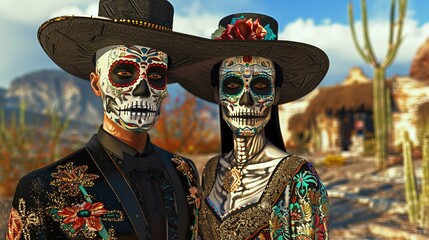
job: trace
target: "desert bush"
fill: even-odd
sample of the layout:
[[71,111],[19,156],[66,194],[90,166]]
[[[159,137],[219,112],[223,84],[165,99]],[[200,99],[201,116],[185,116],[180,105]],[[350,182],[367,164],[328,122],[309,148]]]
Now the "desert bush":
[[208,104],[203,103],[199,106],[195,97],[189,93],[185,93],[181,96],[176,97],[172,102],[170,98],[166,99],[161,108],[161,115],[154,127],[154,131],[151,135],[152,141],[157,145],[172,152],[185,153],[211,153],[220,151],[220,141],[218,119],[213,119],[210,113]]
[[5,116],[4,109],[0,109],[0,197],[8,197],[13,195],[17,183],[22,176],[33,170],[44,166],[69,153],[74,150],[68,146],[61,144],[61,135],[68,126],[69,121],[61,119],[57,114],[51,113],[47,119],[43,120],[33,117],[31,123],[26,121],[26,115],[31,113],[26,112],[26,106],[24,102],[21,102],[18,114],[13,111],[8,118]]

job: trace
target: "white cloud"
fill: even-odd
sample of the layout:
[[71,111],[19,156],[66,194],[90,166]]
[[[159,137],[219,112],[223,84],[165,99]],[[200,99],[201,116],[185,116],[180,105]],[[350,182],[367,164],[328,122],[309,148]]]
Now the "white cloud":
[[[50,18],[61,15],[96,15],[98,12],[98,0],[45,0],[41,1],[25,0],[17,0],[13,1],[0,1],[0,36],[3,46],[2,51],[2,55],[7,57],[0,58],[0,72],[2,77],[0,83],[0,87],[7,87],[11,80],[24,74],[39,69],[58,68],[47,56],[43,51],[37,40],[37,29],[42,23]],[[19,9],[19,14],[12,9]]]
[[50,18],[56,17],[59,16],[76,15],[77,16],[92,16],[90,15],[97,16],[98,14],[98,3],[94,3],[87,6],[85,7],[87,8],[82,8],[78,6],[69,6],[59,9],[55,11],[50,14]]
[[[45,55],[37,42],[36,33],[39,25],[50,18],[61,15],[98,15],[98,0],[45,0],[41,1],[27,0],[16,0],[11,3],[10,1],[0,1],[0,36],[5,47],[2,51],[4,58],[0,58],[0,73],[7,82],[18,75],[16,69],[17,63],[21,66],[20,71],[24,73],[37,69],[56,66]],[[311,19],[297,19],[280,29],[279,39],[304,42],[318,46],[326,52],[331,60],[330,69],[327,77],[332,79],[328,84],[341,81],[352,66],[367,66],[358,54],[352,41],[349,25],[331,21],[332,19],[327,18],[316,22]],[[231,2],[227,10],[218,8],[225,5],[223,0],[219,2],[209,2],[201,0],[170,0],[175,7],[174,26],[174,31],[210,38],[211,33],[215,31],[219,20],[226,15],[225,11],[233,11],[246,5],[243,0]],[[399,50],[396,62],[389,70],[392,74],[407,74],[407,70],[417,50],[425,41],[429,34],[429,23],[419,25],[414,16],[412,5],[408,11],[408,18],[404,27],[404,41]],[[385,57],[388,32],[388,16],[378,16],[370,15],[370,33],[377,56],[381,59]],[[385,9],[387,5],[380,4],[370,11],[377,13],[379,7]],[[361,33],[361,23],[357,21],[357,33]],[[366,67],[366,74],[371,75],[370,67]],[[0,86],[7,86],[3,79]],[[10,9],[16,9],[19,5],[19,13]]]
[[16,24],[12,25],[4,24],[4,21],[0,21],[0,30],[9,33],[1,36],[3,48],[2,49],[2,58],[0,58],[0,71],[1,75],[0,82],[0,88],[7,88],[11,80],[22,75],[38,69],[56,68],[53,63],[43,51],[37,40],[37,29],[23,24]]
[[185,11],[181,14],[176,13],[174,17],[173,26],[174,31],[185,33],[202,37],[209,38],[213,32],[217,29],[218,23],[222,16],[217,16],[209,13],[202,7],[201,3],[197,2],[192,2]]
[[[98,0],[45,0],[41,1],[27,0],[17,0],[13,1],[0,1],[0,16],[4,19],[11,21],[29,24],[33,25],[36,23],[42,22],[48,19],[51,15],[51,13],[56,11],[59,9],[66,8],[72,6],[77,6],[81,9],[86,9],[86,6],[93,4],[98,4]],[[19,9],[19,14],[18,12],[14,9]]]
[[[290,23],[279,33],[279,39],[303,42],[314,45],[324,50],[329,57],[331,62],[329,73],[334,74],[347,73],[348,69],[353,66],[365,66],[366,64],[358,54],[353,42],[349,26],[345,24],[334,23],[329,20],[324,20],[321,24],[317,24],[311,19],[298,19]],[[404,70],[412,61],[418,48],[424,43],[429,34],[429,23],[419,26],[416,20],[412,19],[406,19],[403,30],[404,40],[399,49],[396,60],[397,69]],[[369,30],[373,48],[378,59],[382,61],[385,57],[387,50],[389,22],[385,21],[370,21],[370,28]],[[357,22],[356,29],[360,45],[363,46],[362,33],[362,26],[361,22]],[[407,74],[407,72],[394,72],[391,74]]]
[[173,26],[174,31],[189,34],[206,38],[210,38],[212,33],[217,29],[217,25],[220,18],[212,16],[208,14],[202,14],[198,16],[175,16]]

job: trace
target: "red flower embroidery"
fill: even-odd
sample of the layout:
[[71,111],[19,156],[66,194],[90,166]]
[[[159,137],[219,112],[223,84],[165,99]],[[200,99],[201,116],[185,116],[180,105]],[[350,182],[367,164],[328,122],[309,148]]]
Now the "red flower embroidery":
[[12,207],[8,223],[8,230],[6,238],[8,240],[17,240],[21,238],[21,236],[23,228],[23,224],[20,216],[17,210]]
[[297,202],[297,196],[295,195],[294,194],[291,198],[291,203],[293,204]]
[[225,39],[230,40],[234,39],[243,40],[264,40],[265,35],[267,34],[267,30],[259,23],[259,19],[258,19],[253,22],[252,18],[248,20],[245,17],[244,19],[240,19],[235,22],[235,24],[228,24],[226,30],[222,32],[221,36],[214,39]]
[[193,187],[189,188],[189,192],[190,192],[192,198],[197,198],[198,193],[198,189],[196,187],[192,186]]
[[325,222],[321,220],[319,215],[315,215],[314,218],[315,224],[314,222],[315,229],[316,239],[322,239],[322,240],[326,238],[325,236],[326,234],[326,229]]
[[201,201],[201,199],[200,198],[196,198],[195,200],[195,204],[197,209],[200,209]]
[[103,227],[101,223],[100,217],[108,212],[104,207],[103,203],[98,202],[93,204],[88,202],[84,202],[84,203],[66,207],[59,211],[58,214],[59,216],[64,217],[63,222],[65,224],[73,224],[72,227],[76,232],[84,226],[85,226],[91,231],[100,231]]
[[291,220],[298,220],[302,218],[301,214],[297,211],[291,211]]

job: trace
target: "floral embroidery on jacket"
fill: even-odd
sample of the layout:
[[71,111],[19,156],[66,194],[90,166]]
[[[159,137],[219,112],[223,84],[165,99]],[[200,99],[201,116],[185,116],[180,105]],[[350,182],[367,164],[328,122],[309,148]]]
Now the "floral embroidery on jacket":
[[271,239],[288,239],[290,238],[290,234],[288,229],[289,223],[289,210],[282,198],[275,206],[273,206],[272,210],[271,218],[269,223],[273,230],[271,231],[270,235]]
[[35,226],[40,224],[40,221],[37,215],[33,212],[27,212],[26,207],[26,203],[24,199],[20,197],[19,201],[19,205],[18,210],[12,207],[8,223],[8,230],[6,238],[8,240],[16,240],[21,239],[22,234],[25,240],[30,240],[30,236],[29,227]]
[[109,211],[105,209],[103,203],[98,202],[93,204],[88,202],[83,202],[83,203],[65,207],[59,210],[59,209],[52,208],[49,210],[51,215],[53,216],[55,220],[61,222],[63,229],[71,236],[75,236],[81,232],[88,238],[93,238],[97,236],[95,232],[99,232],[101,236],[105,230],[105,228],[101,220],[115,221],[119,221],[123,219],[122,213],[118,211]]
[[88,168],[87,166],[82,166],[74,167],[72,162],[68,162],[63,166],[57,166],[57,172],[50,174],[54,180],[49,184],[58,187],[59,193],[64,193],[71,196],[78,196],[81,187],[92,187],[94,184],[93,180],[97,179],[100,176],[93,174],[87,174],[86,172]]
[[7,240],[11,240],[20,239],[23,228],[24,227],[19,214],[17,210],[12,207],[8,223],[8,232],[6,238]]
[[[287,188],[281,199],[273,206],[272,211],[271,219],[269,224],[271,232],[271,239],[328,239],[328,198],[326,189],[321,181],[314,168],[308,163],[293,177],[293,181]],[[286,191],[289,191],[289,199],[284,199],[288,195]],[[289,202],[287,207],[285,202]]]
[[[108,211],[102,202],[97,202],[93,203],[93,198],[87,192],[86,187],[94,187],[94,181],[100,177],[98,175],[86,173],[89,168],[84,165],[75,167],[71,161],[63,165],[57,166],[57,172],[51,174],[53,179],[49,185],[57,187],[59,195],[53,194],[55,204],[46,209],[55,221],[59,222],[62,229],[68,236],[73,237],[83,234],[84,238],[94,238],[98,235],[107,240],[113,238],[113,229],[107,230],[102,221],[123,221],[123,213],[118,210]],[[80,203],[70,203],[64,199],[70,197],[77,197],[80,193],[85,201]]]
[[176,168],[186,177],[188,184],[188,186],[190,186],[189,190],[189,194],[187,196],[187,200],[189,205],[194,205],[194,211],[193,209],[194,219],[194,223],[191,229],[193,233],[192,239],[197,239],[198,237],[198,219],[199,211],[201,203],[201,195],[200,193],[196,176],[194,174],[192,167],[182,159],[182,157],[175,155],[174,155],[172,159],[171,158],[172,162],[176,164]]

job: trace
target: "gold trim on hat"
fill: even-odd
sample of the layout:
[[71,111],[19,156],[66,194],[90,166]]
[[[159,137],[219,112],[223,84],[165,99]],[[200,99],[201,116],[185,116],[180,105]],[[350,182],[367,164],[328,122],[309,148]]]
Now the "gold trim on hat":
[[163,30],[172,31],[172,29],[168,27],[160,25],[146,21],[137,20],[129,19],[114,19],[115,22],[125,23],[129,23],[131,24],[143,26],[155,29]]
[[[113,19],[101,17],[97,17],[91,16],[91,18],[96,19],[110,20],[111,21],[116,22],[129,24],[143,26],[155,29],[160,30],[172,31],[172,28],[160,25],[146,21],[130,19]],[[42,24],[40,28],[39,27],[39,31],[45,28],[49,23],[53,22],[57,22],[65,20],[76,17],[74,15],[72,16],[67,16],[57,17],[49,20]]]

